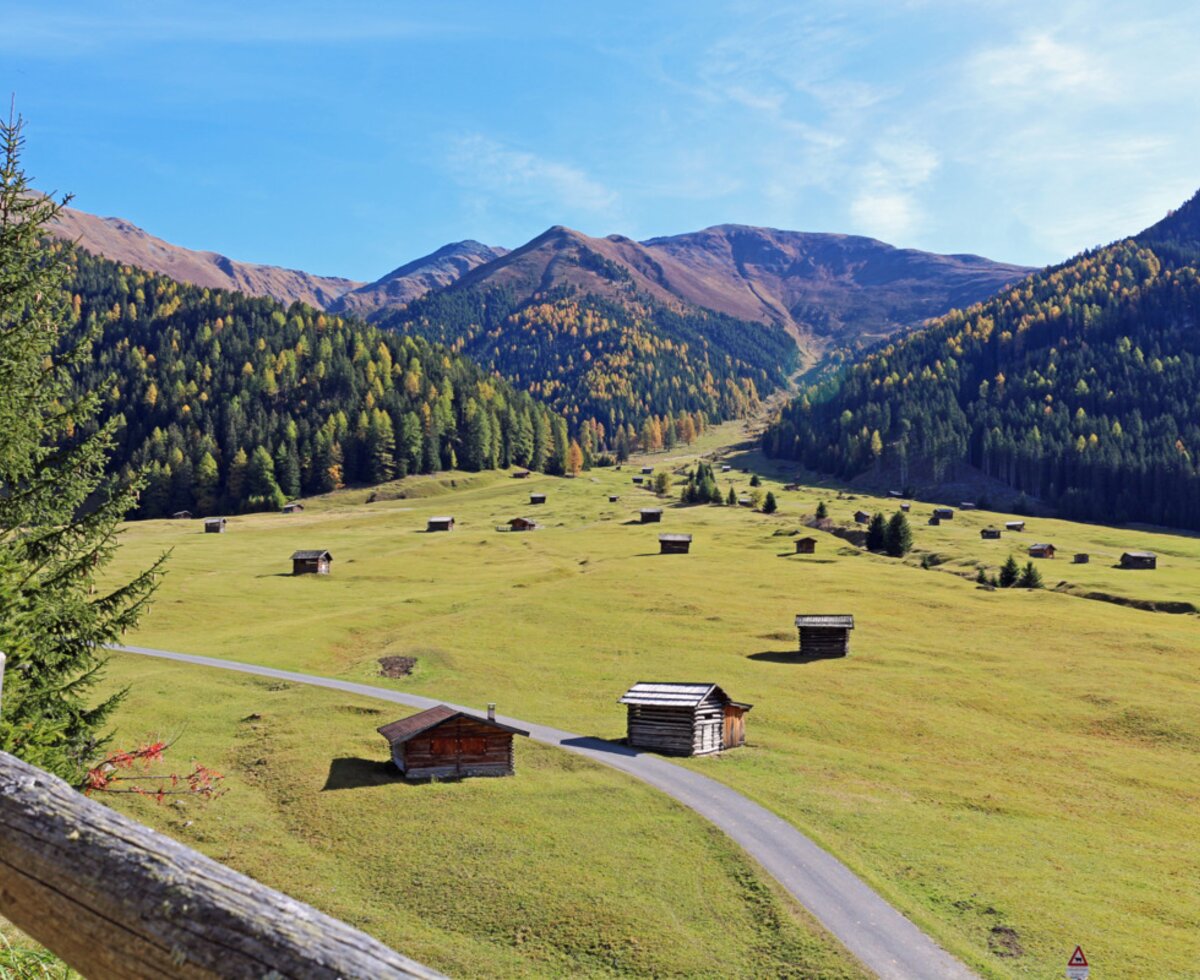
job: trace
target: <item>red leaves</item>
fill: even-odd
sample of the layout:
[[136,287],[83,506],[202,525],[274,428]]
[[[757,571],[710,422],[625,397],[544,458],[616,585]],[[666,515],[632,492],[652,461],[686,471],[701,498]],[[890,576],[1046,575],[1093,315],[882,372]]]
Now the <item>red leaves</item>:
[[[161,805],[168,796],[197,796],[206,801],[222,796],[226,790],[219,788],[224,775],[197,762],[189,773],[152,773],[151,767],[161,762],[171,743],[156,741],[142,745],[132,750],[114,752],[86,773],[83,791],[89,795],[94,792],[130,793],[152,798]],[[153,783],[152,787],[132,785],[137,782]]]

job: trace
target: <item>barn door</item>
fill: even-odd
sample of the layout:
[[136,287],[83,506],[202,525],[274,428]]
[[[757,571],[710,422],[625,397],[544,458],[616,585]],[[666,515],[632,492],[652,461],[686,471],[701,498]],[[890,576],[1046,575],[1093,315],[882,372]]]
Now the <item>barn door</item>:
[[743,710],[732,705],[726,705],[724,711],[723,740],[722,748],[734,748],[744,743],[744,731]]

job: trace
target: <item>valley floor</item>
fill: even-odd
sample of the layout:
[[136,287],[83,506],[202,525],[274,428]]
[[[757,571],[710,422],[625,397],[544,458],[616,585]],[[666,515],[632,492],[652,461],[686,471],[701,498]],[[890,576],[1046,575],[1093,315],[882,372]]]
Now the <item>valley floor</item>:
[[[172,547],[171,571],[150,619],[128,642],[353,679],[501,711],[605,738],[622,737],[625,717],[616,700],[634,680],[713,681],[752,705],[746,749],[685,763],[738,789],[817,839],[967,963],[989,976],[1049,976],[1081,942],[1098,976],[1188,976],[1200,921],[1200,737],[1196,618],[1078,598],[1068,588],[1148,600],[1194,601],[1200,582],[1200,538],[1031,519],[1025,533],[981,542],[977,530],[1006,516],[970,511],[935,529],[923,523],[930,506],[913,503],[916,553],[905,561],[869,555],[823,532],[815,556],[795,556],[791,538],[823,498],[840,524],[857,509],[891,511],[894,501],[839,499],[831,486],[782,491],[783,474],[752,453],[734,461],[761,470],[782,504],[772,517],[737,508],[667,506],[662,525],[636,524],[636,511],[654,498],[630,483],[637,467],[589,472],[574,480],[461,474],[411,480],[387,493],[344,492],[309,502],[304,514],[233,517],[226,535],[204,535],[196,521],[128,525],[118,575]],[[377,707],[344,697],[115,656],[109,683],[134,685],[118,720],[120,739],[179,733],[176,751],[229,771],[233,793],[186,816],[135,802],[137,816],[454,974],[677,973],[852,975],[856,969],[717,832],[655,793],[558,751],[522,744],[516,779],[408,787],[385,776]],[[1041,562],[1048,591],[986,591],[964,577],[1039,539],[1093,554],[1088,566]],[[798,663],[792,617],[800,611],[855,614],[850,658]],[[329,548],[334,574],[292,578],[287,557],[298,548]],[[1160,552],[1158,572],[1119,572],[1106,558],[1136,546]],[[694,533],[690,556],[658,556],[658,532]],[[378,657],[416,657],[411,678],[381,679]],[[535,517],[544,529],[520,535],[495,529],[514,515]],[[454,534],[423,532],[429,515],[454,514]],[[745,491],[749,476],[733,471],[721,480]],[[548,492],[546,506],[529,507],[530,490]],[[685,455],[647,461],[675,469]],[[921,569],[922,552],[941,564]]]

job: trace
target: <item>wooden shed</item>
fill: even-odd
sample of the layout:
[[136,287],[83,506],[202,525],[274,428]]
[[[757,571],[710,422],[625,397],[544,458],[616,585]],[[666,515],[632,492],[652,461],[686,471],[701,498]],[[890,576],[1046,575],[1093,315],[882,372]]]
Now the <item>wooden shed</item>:
[[900,504],[900,510],[907,513],[911,510],[911,503],[904,502]]
[[620,495],[610,494],[608,497],[608,502],[613,503],[617,503],[620,499]]
[[903,491],[897,490],[889,490],[887,495],[891,498],[896,499],[900,499],[904,497]]
[[535,492],[530,494],[530,505],[540,505],[545,504],[547,498],[545,493],[541,492]]
[[172,519],[183,520],[188,520],[192,519],[193,515],[190,511],[184,510],[180,510],[182,511],[174,512],[171,516]]
[[1155,553],[1144,551],[1130,551],[1122,554],[1120,560],[1120,567],[1126,569],[1144,569],[1151,570],[1156,569],[1157,557]]
[[654,470],[654,466],[644,466],[640,468],[643,475],[648,475],[652,474]]
[[302,503],[293,501],[286,503],[282,508],[282,513],[287,514],[291,514],[296,512],[300,512],[304,510],[304,506]]
[[508,776],[514,773],[513,735],[528,736],[529,732],[496,722],[493,709],[489,706],[489,718],[482,718],[441,704],[404,719],[380,727],[378,731],[389,743],[393,762],[406,779],[453,778],[484,776]]
[[531,472],[527,470],[517,470],[512,474],[513,478],[521,479],[525,479],[531,476]]
[[1090,561],[1090,555],[1087,553],[1076,553],[1073,558],[1073,564],[1088,564]]
[[973,510],[977,509],[977,505],[972,502],[960,502],[959,507],[960,510]]
[[941,520],[952,520],[954,517],[954,509],[947,507],[938,507],[933,510],[933,516],[937,517]]
[[928,524],[932,526],[940,526],[941,518],[936,514],[932,514],[928,520]]
[[660,554],[688,554],[692,538],[691,534],[659,534]]
[[869,524],[871,520],[871,515],[863,510],[859,510],[855,512],[854,517],[855,522],[861,524]]
[[292,557],[293,567],[293,575],[308,574],[329,574],[332,557],[330,552],[322,550],[301,550],[293,553]]
[[538,527],[537,523],[531,519],[520,517],[511,519],[507,522],[511,531],[525,531],[536,530]]
[[781,488],[785,491],[798,491],[801,489],[801,485],[797,483],[790,483],[785,485]]
[[644,508],[640,510],[640,521],[644,524],[661,522],[663,511],[661,508]]
[[453,516],[435,516],[429,518],[427,522],[427,532],[446,532],[453,531],[455,527],[455,520]]
[[226,519],[222,517],[216,517],[214,518],[207,518],[204,522],[204,533],[224,533],[226,529]]
[[1023,532],[1025,528],[1025,521],[1009,521],[1005,523],[1005,529],[1010,531],[1019,532]]
[[723,464],[719,470],[723,473],[727,473],[732,471],[732,466],[728,464]]
[[742,746],[745,741],[745,715],[753,706],[733,701],[718,685],[707,683],[666,683],[638,682],[618,701],[628,708],[627,742],[631,747],[648,749],[668,755],[685,756],[705,755]]
[[638,485],[642,485],[644,482],[644,478],[641,476],[632,476],[632,483]]
[[842,614],[802,614],[796,616],[795,621],[799,637],[799,651],[802,656],[821,658],[845,657],[849,653],[850,631],[854,629],[854,620],[852,615]]
[[1056,553],[1055,545],[1048,543],[1035,543],[1029,547],[1028,553],[1031,557],[1053,559]]
[[980,535],[982,539],[1001,539],[1001,531],[996,528],[985,528],[980,530]]
[[815,553],[817,539],[813,537],[802,537],[795,540],[795,552],[798,554],[811,554]]
[[748,496],[738,496],[737,501],[738,505],[743,507],[752,508],[753,506],[753,499]]

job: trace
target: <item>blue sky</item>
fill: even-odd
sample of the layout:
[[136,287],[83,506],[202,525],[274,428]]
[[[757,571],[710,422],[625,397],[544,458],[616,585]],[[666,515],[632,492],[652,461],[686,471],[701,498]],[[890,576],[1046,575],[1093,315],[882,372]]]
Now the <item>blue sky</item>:
[[513,247],[553,224],[642,238],[730,222],[871,235],[900,245],[1036,264],[1054,261],[1148,225],[1200,187],[1200,4],[975,0],[837,0],[833,2],[651,2],[227,3],[6,2],[0,39],[0,91],[13,93],[28,124],[27,168],[42,188],[73,192],[81,209],[127,218],[171,242],[320,273],[371,279],[448,241],[470,238]]

